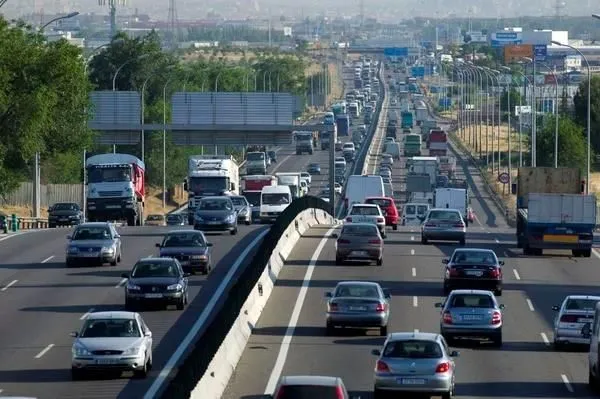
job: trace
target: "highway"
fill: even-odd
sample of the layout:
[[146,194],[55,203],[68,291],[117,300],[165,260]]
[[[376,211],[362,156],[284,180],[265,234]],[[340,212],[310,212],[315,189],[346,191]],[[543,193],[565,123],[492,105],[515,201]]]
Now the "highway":
[[[392,294],[389,332],[416,331],[439,332],[439,311],[433,305],[442,300],[442,259],[452,253],[457,244],[436,243],[422,246],[418,227],[399,227],[398,231],[390,231],[385,242],[383,267],[360,265],[336,266],[334,240],[328,237],[333,231],[332,226],[320,226],[309,230],[296,246],[281,273],[274,290],[223,397],[227,399],[251,398],[272,392],[279,376],[300,374],[340,376],[351,394],[357,394],[363,399],[372,398],[374,357],[370,350],[379,348],[385,339],[370,331],[344,329],[334,336],[325,336],[326,294],[341,280],[364,280],[377,281]],[[504,295],[498,299],[507,307],[504,316],[504,346],[498,349],[469,341],[458,347],[456,395],[461,398],[576,398],[592,397],[587,388],[587,350],[556,352],[551,345],[554,312],[550,308],[569,294],[597,293],[596,283],[600,278],[600,271],[594,268],[599,254],[591,258],[571,258],[567,252],[557,251],[542,257],[524,257],[516,247],[513,229],[508,228],[498,210],[487,197],[475,170],[459,159],[459,172],[470,182],[477,221],[468,228],[467,247],[492,248],[504,261]],[[393,181],[402,176],[404,159],[394,165]]]

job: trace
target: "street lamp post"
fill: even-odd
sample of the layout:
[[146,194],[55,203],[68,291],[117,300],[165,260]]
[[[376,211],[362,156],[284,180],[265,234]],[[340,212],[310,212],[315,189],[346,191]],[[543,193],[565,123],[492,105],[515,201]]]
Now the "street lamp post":
[[536,168],[537,164],[537,106],[536,83],[536,63],[535,59],[527,57],[523,57],[523,61],[524,60],[532,64],[532,120],[531,124],[532,128],[531,135],[531,166]]
[[138,57],[129,59],[124,63],[119,66],[115,72],[112,82],[112,91],[116,91],[116,80],[121,70],[127,65],[134,61],[138,61],[149,57],[151,55],[149,54],[143,54]]
[[[591,76],[591,69],[588,61],[584,54],[580,50],[575,47],[568,44],[564,44],[556,41],[552,41],[552,44],[567,47],[577,52],[582,58],[586,64],[587,69],[588,73],[587,82],[587,116],[586,114],[587,122],[587,159],[586,182],[586,186],[585,190],[586,194],[589,194],[590,179],[591,147]],[[600,20],[600,16],[594,14],[593,17]]]
[[[522,97],[520,94],[519,99],[519,155],[519,167],[523,167],[522,148],[522,120],[523,116],[522,107]],[[527,102],[527,96],[526,98],[527,90],[527,86],[531,86],[531,82],[523,72],[517,71],[523,78],[523,85],[527,84],[524,89],[523,92],[525,96]]]
[[72,18],[80,14],[76,11],[67,14],[63,16],[61,16],[51,19],[51,20],[40,27],[40,31],[44,31],[46,27],[53,23],[58,21]]
[[166,203],[166,126],[167,122],[166,111],[166,92],[167,88],[173,77],[168,78],[163,87],[163,183],[162,202],[162,206],[164,210]]
[[556,74],[556,68],[552,69],[549,65],[538,61],[538,63],[548,69],[549,72],[553,75],[555,90],[555,104],[554,108],[555,118],[555,126],[554,149],[554,167],[557,168],[558,166],[558,144],[559,138],[558,134],[559,130],[559,123],[558,102],[559,98],[558,89],[558,82]]
[[[509,67],[501,66],[501,70],[502,69],[506,71],[509,72],[509,80],[507,86],[507,106],[508,116],[507,114],[508,122],[508,168],[509,180],[513,180],[512,179],[512,167],[511,137],[512,132],[511,115],[511,107],[510,100],[512,88],[512,71]],[[510,181],[509,182],[509,188],[510,186]]]

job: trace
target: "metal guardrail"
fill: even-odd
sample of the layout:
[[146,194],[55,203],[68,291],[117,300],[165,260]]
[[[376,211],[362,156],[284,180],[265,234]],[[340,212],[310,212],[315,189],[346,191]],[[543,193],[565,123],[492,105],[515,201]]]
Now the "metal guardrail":
[[0,217],[0,231],[5,234],[11,232],[15,232],[21,230],[40,229],[44,228],[48,228],[48,219],[40,218],[23,217],[19,217],[13,214],[12,216],[8,217]]

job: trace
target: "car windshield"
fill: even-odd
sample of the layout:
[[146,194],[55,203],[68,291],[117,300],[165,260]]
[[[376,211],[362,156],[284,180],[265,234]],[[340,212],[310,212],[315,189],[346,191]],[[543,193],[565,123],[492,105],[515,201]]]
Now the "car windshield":
[[383,352],[383,357],[392,358],[430,359],[438,359],[443,357],[443,353],[441,347],[437,342],[425,340],[407,340],[405,341],[392,341],[387,344]]
[[247,206],[246,201],[244,197],[231,197],[231,201],[233,202],[234,206]]
[[339,399],[336,386],[303,385],[285,385],[277,396],[278,399],[316,399],[314,398],[323,399]]
[[381,208],[386,208],[391,207],[392,204],[390,200],[384,199],[368,199],[366,202],[370,204],[374,204],[379,206]]
[[309,167],[311,169],[316,169],[320,167],[320,165],[318,164],[310,164]]
[[428,217],[429,220],[440,220],[452,222],[459,222],[461,219],[459,213],[455,211],[438,210],[434,210],[432,211],[431,211]]
[[565,306],[565,310],[580,310],[591,311],[596,309],[596,305],[599,301],[598,299],[576,298],[572,298],[567,300],[567,302]]
[[337,297],[349,297],[370,298],[379,297],[378,291],[376,287],[372,285],[362,284],[344,284],[337,287],[334,296]]
[[456,251],[452,258],[452,263],[460,265],[461,264],[478,264],[493,265],[497,264],[495,255],[493,253],[485,251]]
[[244,192],[243,194],[244,196],[251,206],[258,206],[260,205],[260,201],[261,193],[257,191],[255,192]]
[[105,227],[79,227],[75,232],[73,236],[72,240],[106,240],[111,239],[111,234],[109,229]]
[[204,238],[201,233],[171,233],[166,236],[162,244],[163,247],[202,247],[206,245]]
[[55,211],[67,211],[65,210],[71,211],[75,211],[79,210],[79,206],[77,204],[67,203],[59,203],[52,206],[52,210]]
[[115,319],[111,318],[109,319],[95,319],[87,320],[80,335],[81,338],[118,338],[141,337],[141,333],[138,324],[135,319]]
[[183,220],[182,216],[177,214],[175,215],[171,215],[167,216],[167,220],[171,222],[178,222]]
[[489,295],[479,294],[460,294],[452,296],[450,300],[450,308],[493,308],[495,307],[494,303],[492,299]]
[[198,208],[199,210],[212,211],[224,211],[229,210],[229,211],[233,210],[232,203],[228,200],[224,200],[216,199],[214,200],[204,200],[200,201]]
[[412,215],[416,213],[416,207],[413,205],[409,205],[405,207],[404,213]]
[[353,215],[377,216],[381,215],[380,214],[378,207],[353,206],[350,214]]
[[179,275],[176,264],[172,262],[159,261],[157,262],[147,261],[143,261],[136,264],[131,275],[132,278],[160,277],[176,277]]
[[345,163],[345,158],[341,157],[337,157],[336,159],[335,157],[335,163],[340,163],[345,164],[346,162]]
[[340,236],[350,235],[355,236],[363,236],[374,237],[378,236],[378,231],[376,226],[372,225],[345,225],[342,229]]
[[301,172],[301,176],[306,178],[310,177],[310,174],[306,172]]
[[164,219],[163,215],[149,215],[146,220],[149,221],[160,221]]
[[266,193],[262,195],[262,203],[268,205],[280,205],[289,204],[290,202],[289,197],[287,193]]
[[428,206],[424,205],[419,205],[421,206],[417,206],[417,214],[420,215],[424,215],[428,210],[429,209]]

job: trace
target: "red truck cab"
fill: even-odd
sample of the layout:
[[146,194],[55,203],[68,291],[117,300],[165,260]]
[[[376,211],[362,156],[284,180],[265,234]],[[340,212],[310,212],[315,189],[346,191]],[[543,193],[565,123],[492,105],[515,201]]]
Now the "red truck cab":
[[378,205],[384,214],[387,226],[392,226],[393,230],[397,230],[398,222],[399,224],[400,217],[399,213],[394,201],[392,197],[369,197],[365,199],[365,203]]

